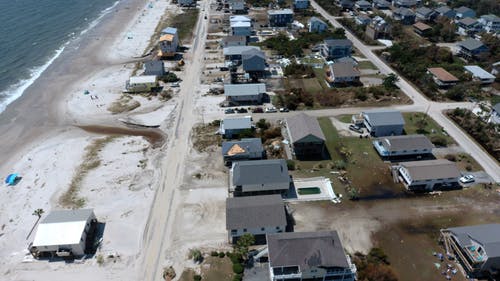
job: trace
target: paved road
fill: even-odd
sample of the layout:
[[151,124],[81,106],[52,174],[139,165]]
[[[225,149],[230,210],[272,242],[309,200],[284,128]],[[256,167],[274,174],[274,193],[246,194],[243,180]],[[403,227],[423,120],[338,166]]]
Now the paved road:
[[[196,36],[190,49],[191,53],[186,54],[185,76],[181,84],[179,105],[174,125],[174,130],[170,136],[162,169],[163,179],[156,192],[144,234],[143,241],[143,251],[144,257],[142,266],[144,270],[143,280],[163,280],[162,275],[166,251],[172,247],[172,232],[175,212],[180,203],[176,191],[182,183],[185,169],[185,162],[189,149],[189,138],[191,129],[199,116],[195,110],[195,95],[199,95],[198,88],[200,81],[207,28],[207,21],[203,19],[205,13],[200,12],[195,32]],[[200,9],[207,8],[207,1],[202,1]]]
[[[414,111],[427,112],[449,135],[455,139],[457,143],[475,159],[492,178],[496,182],[500,182],[500,167],[497,161],[493,158],[476,143],[469,135],[465,133],[443,114],[443,110],[452,109],[458,107],[472,109],[473,103],[439,103],[430,101],[411,84],[400,76],[400,80],[397,84],[403,92],[407,95],[414,101],[414,105],[410,106],[402,106],[401,109]],[[379,69],[382,74],[397,73],[376,55],[372,51],[369,46],[367,46],[346,29],[346,37],[352,41],[354,46]],[[312,7],[331,23],[336,28],[344,27],[334,17],[330,15],[313,0],[311,3]],[[326,112],[331,112],[331,115],[336,114],[352,113],[345,109],[333,110],[319,111],[317,115],[327,114]],[[399,107],[395,106],[396,110]]]

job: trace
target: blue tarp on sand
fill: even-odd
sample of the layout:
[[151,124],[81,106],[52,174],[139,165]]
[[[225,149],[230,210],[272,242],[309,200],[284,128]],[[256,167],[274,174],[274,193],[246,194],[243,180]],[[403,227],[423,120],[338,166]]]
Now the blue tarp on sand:
[[13,174],[8,175],[6,179],[5,178],[5,183],[7,183],[9,185],[14,185],[18,177],[18,174],[15,173]]

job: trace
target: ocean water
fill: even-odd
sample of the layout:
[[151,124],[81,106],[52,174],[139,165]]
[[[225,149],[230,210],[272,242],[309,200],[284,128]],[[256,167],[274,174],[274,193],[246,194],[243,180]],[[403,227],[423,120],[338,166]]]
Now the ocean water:
[[111,10],[119,2],[116,0],[0,0],[0,113],[4,110],[6,106],[20,96],[23,92],[57,57],[63,50],[65,45],[85,32],[99,21],[101,17]]

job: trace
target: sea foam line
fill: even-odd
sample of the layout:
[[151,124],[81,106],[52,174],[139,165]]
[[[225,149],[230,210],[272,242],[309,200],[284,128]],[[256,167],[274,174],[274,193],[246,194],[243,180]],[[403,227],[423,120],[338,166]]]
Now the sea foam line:
[[[21,80],[12,85],[6,90],[0,93],[0,97],[2,100],[0,103],[0,114],[7,108],[7,106],[22,96],[25,90],[34,83],[49,66],[61,55],[64,50],[66,46],[79,37],[74,37],[66,42],[59,48],[55,52],[55,53],[44,65],[34,68],[30,70],[29,78]],[[99,16],[89,24],[87,28],[86,28],[80,32],[80,36],[83,35],[96,26],[104,16],[113,10],[120,1],[118,0],[111,6],[101,11]]]

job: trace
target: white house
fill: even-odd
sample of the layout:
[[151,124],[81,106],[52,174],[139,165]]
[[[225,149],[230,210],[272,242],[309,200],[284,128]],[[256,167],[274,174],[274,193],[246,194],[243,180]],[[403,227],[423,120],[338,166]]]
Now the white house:
[[83,256],[88,249],[87,244],[93,245],[92,241],[87,241],[87,239],[92,240],[97,222],[93,209],[77,209],[73,210],[64,210],[52,211],[38,226],[33,241],[30,245],[29,250],[34,257],[50,256]]
[[263,240],[267,234],[286,232],[287,223],[284,203],[281,195],[275,194],[273,195],[250,196],[226,198],[226,229],[228,232],[228,239],[230,243],[236,243],[237,239],[246,233],[251,234],[258,240]]
[[410,156],[427,154],[431,154],[434,146],[431,142],[426,136],[422,135],[402,135],[400,136],[388,136],[379,138],[373,142],[374,147],[380,156],[385,157],[406,156]]
[[496,77],[482,68],[476,65],[467,65],[469,66],[464,66],[464,68],[467,72],[471,74],[474,80],[479,82],[482,84],[490,84],[494,82],[496,78]]
[[133,76],[127,81],[126,86],[126,91],[129,92],[147,92],[152,91],[153,88],[158,87],[158,79],[156,75],[145,75],[141,76]]
[[437,188],[453,187],[458,185],[458,180],[461,175],[455,163],[452,162],[445,159],[439,159],[437,160],[429,160],[405,162],[400,163],[398,167],[396,167],[397,171],[397,175],[407,189],[413,191],[431,191]]

